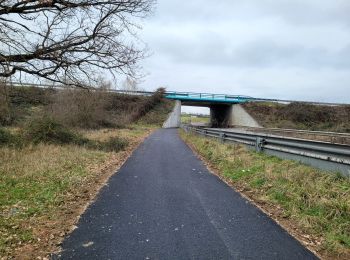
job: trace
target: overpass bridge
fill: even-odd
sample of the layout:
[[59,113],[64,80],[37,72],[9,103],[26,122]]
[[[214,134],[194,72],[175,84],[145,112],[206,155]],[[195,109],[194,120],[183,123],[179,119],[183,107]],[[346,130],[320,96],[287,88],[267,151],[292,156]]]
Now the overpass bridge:
[[173,112],[167,121],[164,125],[166,127],[179,127],[181,123],[180,117],[181,115],[181,105],[206,107],[210,108],[211,127],[224,128],[230,125],[242,125],[252,127],[262,127],[239,105],[249,102],[274,102],[287,104],[292,102],[299,103],[305,103],[315,105],[335,106],[348,105],[343,103],[334,103],[320,102],[279,99],[257,98],[248,96],[204,93],[182,92],[176,92],[168,91],[164,93],[166,99],[176,100],[176,104]]
[[179,92],[165,92],[165,98],[176,101],[176,103],[173,111],[164,125],[165,128],[179,127],[181,123],[181,105],[207,107],[210,109],[210,123],[212,127],[216,127],[223,128],[229,125],[234,125],[238,122],[246,121],[245,125],[253,127],[259,127],[259,124],[239,105],[254,100],[254,98],[246,96],[236,95],[217,94],[205,93]]

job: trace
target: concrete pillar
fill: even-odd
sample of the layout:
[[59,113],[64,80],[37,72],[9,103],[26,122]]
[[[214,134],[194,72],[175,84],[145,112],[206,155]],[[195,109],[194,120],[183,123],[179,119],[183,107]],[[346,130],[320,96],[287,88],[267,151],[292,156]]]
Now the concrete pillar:
[[175,100],[175,105],[173,111],[169,114],[168,118],[164,124],[163,123],[163,128],[179,128],[181,124],[181,101],[177,100],[176,102]]

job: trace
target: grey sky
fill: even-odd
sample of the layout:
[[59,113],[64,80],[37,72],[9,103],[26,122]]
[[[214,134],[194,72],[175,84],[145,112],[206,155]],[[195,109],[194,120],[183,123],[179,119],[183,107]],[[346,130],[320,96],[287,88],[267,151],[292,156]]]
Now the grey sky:
[[149,46],[152,56],[145,60],[142,65],[148,74],[141,86],[146,89],[153,89],[159,86],[166,86],[169,90],[224,93],[248,95],[258,97],[279,98],[339,102],[350,102],[350,0],[222,0],[218,1],[196,0],[179,1],[169,0],[158,0],[157,8],[153,16],[146,21],[141,37]]

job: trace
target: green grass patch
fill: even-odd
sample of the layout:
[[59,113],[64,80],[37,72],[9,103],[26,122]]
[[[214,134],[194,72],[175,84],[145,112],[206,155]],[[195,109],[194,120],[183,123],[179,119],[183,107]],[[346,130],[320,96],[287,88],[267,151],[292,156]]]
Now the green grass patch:
[[305,232],[321,239],[322,243],[318,249],[334,256],[349,256],[350,252],[350,179],[338,174],[325,172],[293,161],[285,160],[248,150],[243,146],[231,144],[223,144],[215,140],[181,132],[182,138],[193,146],[207,161],[218,169],[224,177],[229,179],[239,186],[251,191],[252,196],[258,200],[264,200],[270,203],[277,205],[283,209],[283,214]]
[[182,114],[181,117],[181,122],[185,124],[197,123],[201,123],[206,124],[210,123],[210,119],[209,115],[207,116],[202,115],[198,115]]
[[4,147],[0,149],[0,232],[0,255],[4,255],[11,254],[11,250],[19,245],[27,242],[33,240],[33,231],[31,227],[35,225],[33,221],[44,216],[49,219],[54,217],[58,209],[63,203],[67,193],[71,193],[90,178],[94,175],[87,169],[87,165],[103,163],[108,154],[100,151],[93,151],[77,146],[62,146],[42,144],[34,146],[27,146],[21,149],[17,149],[9,147]]

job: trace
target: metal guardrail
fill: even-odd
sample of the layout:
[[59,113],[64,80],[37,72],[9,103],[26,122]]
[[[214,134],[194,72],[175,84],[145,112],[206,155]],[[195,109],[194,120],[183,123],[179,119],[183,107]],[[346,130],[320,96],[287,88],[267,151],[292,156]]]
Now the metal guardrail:
[[268,154],[277,156],[286,159],[290,159],[299,161],[303,163],[311,165],[315,167],[330,171],[339,172],[345,176],[350,177],[350,146],[317,141],[286,137],[253,133],[245,133],[241,131],[204,128],[199,128],[187,125],[181,126],[186,130],[201,135],[218,139],[222,142],[233,142],[243,144],[259,152],[264,152]]
[[321,131],[315,131],[305,130],[293,129],[275,128],[267,128],[249,127],[233,125],[232,127],[235,128],[243,128],[256,131],[260,131],[262,130],[272,132],[277,132],[296,133],[301,133],[318,135],[325,136],[331,136],[329,135],[335,136],[346,137],[350,137],[350,133],[333,132]]
[[333,132],[319,131],[302,130],[294,129],[272,128],[263,128],[240,126],[234,125],[236,126],[231,126],[232,128],[241,129],[245,131],[268,135],[272,134],[273,135],[283,136],[296,138],[314,140],[324,142],[343,144],[350,145],[350,133]]

